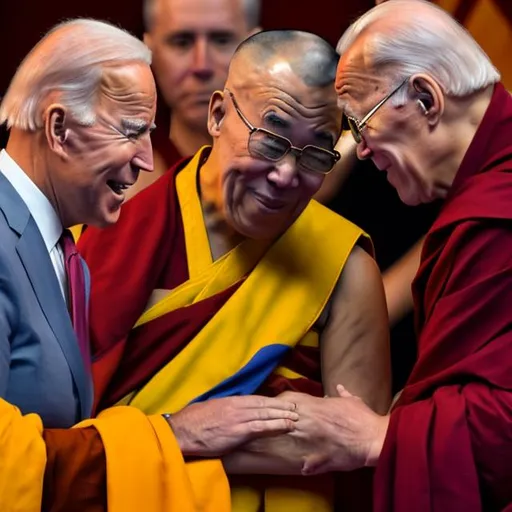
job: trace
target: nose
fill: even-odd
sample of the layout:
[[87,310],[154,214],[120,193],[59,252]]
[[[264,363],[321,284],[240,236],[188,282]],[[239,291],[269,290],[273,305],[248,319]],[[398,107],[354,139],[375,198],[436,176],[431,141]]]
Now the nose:
[[206,38],[198,38],[195,42],[193,49],[192,64],[192,71],[195,76],[201,80],[204,81],[210,80],[214,73],[212,63],[209,44]]
[[147,134],[140,139],[139,138],[137,151],[134,156],[132,160],[132,165],[138,168],[143,171],[152,172],[154,167],[152,144],[149,134]]
[[357,156],[359,160],[364,160],[370,158],[371,154],[371,150],[368,146],[364,138],[365,137],[363,137],[360,143],[356,145],[356,150]]
[[268,175],[268,180],[279,188],[294,188],[298,186],[299,182],[297,167],[297,160],[294,154],[290,153],[281,160],[275,163],[274,167]]

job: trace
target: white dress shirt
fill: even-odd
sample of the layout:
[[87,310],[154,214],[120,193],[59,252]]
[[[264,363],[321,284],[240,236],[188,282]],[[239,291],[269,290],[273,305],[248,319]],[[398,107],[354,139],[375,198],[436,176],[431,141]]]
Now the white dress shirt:
[[58,242],[63,231],[62,225],[58,216],[49,200],[12,158],[9,155],[6,150],[0,150],[0,172],[5,176],[21,197],[29,210],[36,223],[41,234],[49,254],[59,282],[62,293],[67,302],[67,279],[62,248]]

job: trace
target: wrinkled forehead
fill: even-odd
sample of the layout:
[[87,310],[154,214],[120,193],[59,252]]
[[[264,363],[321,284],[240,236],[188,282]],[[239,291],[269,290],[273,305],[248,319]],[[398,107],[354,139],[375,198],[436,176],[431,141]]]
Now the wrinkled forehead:
[[367,104],[382,91],[386,90],[386,86],[389,82],[388,77],[378,73],[370,64],[367,58],[365,58],[364,52],[355,47],[341,56],[337,68],[335,83],[335,90],[337,97],[337,104],[339,109],[348,116],[359,117],[366,107]]
[[336,105],[336,95],[333,84],[329,82],[321,85],[313,85],[306,83],[302,77],[297,74],[297,68],[286,59],[277,56],[266,61],[261,66],[256,66],[246,59],[236,65],[236,70],[231,70],[228,82],[236,89],[241,91],[261,107],[268,103],[281,103],[292,111],[297,111],[307,116],[316,113],[332,113]]
[[165,30],[180,31],[188,31],[193,32],[207,30],[218,30],[222,29],[232,31],[240,28],[246,24],[243,7],[242,0],[155,0],[154,17],[154,24]]
[[153,75],[150,68],[147,64],[134,62],[123,65],[109,67],[105,68],[102,78],[101,89],[102,96],[108,100],[121,104],[129,105],[143,109],[154,110],[156,103],[156,89]]

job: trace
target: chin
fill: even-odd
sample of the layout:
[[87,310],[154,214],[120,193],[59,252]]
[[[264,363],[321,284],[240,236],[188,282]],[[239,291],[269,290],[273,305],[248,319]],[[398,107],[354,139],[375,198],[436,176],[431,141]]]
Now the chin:
[[110,213],[106,215],[100,215],[96,216],[90,220],[87,224],[94,226],[98,228],[105,228],[109,226],[114,225],[119,219],[120,214],[120,210]]

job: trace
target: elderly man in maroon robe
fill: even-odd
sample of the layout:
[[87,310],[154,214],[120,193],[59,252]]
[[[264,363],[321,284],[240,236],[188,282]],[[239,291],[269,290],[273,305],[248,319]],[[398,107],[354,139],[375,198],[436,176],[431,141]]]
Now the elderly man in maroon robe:
[[395,0],[383,3],[362,16],[345,33],[337,46],[340,57],[336,85],[340,105],[349,121],[361,158],[369,158],[384,172],[404,202],[411,205],[444,199],[442,211],[426,238],[420,268],[413,285],[419,341],[419,356],[409,381],[388,415],[377,415],[347,388],[338,386],[340,397],[322,399],[293,394],[300,417],[294,433],[253,445],[246,457],[257,457],[267,449],[280,454],[293,465],[292,452],[302,446],[303,474],[312,474],[332,470],[349,470],[364,466],[376,466],[374,510],[399,512],[512,511],[512,98],[500,82],[500,75],[472,37],[439,7],[420,0]]

